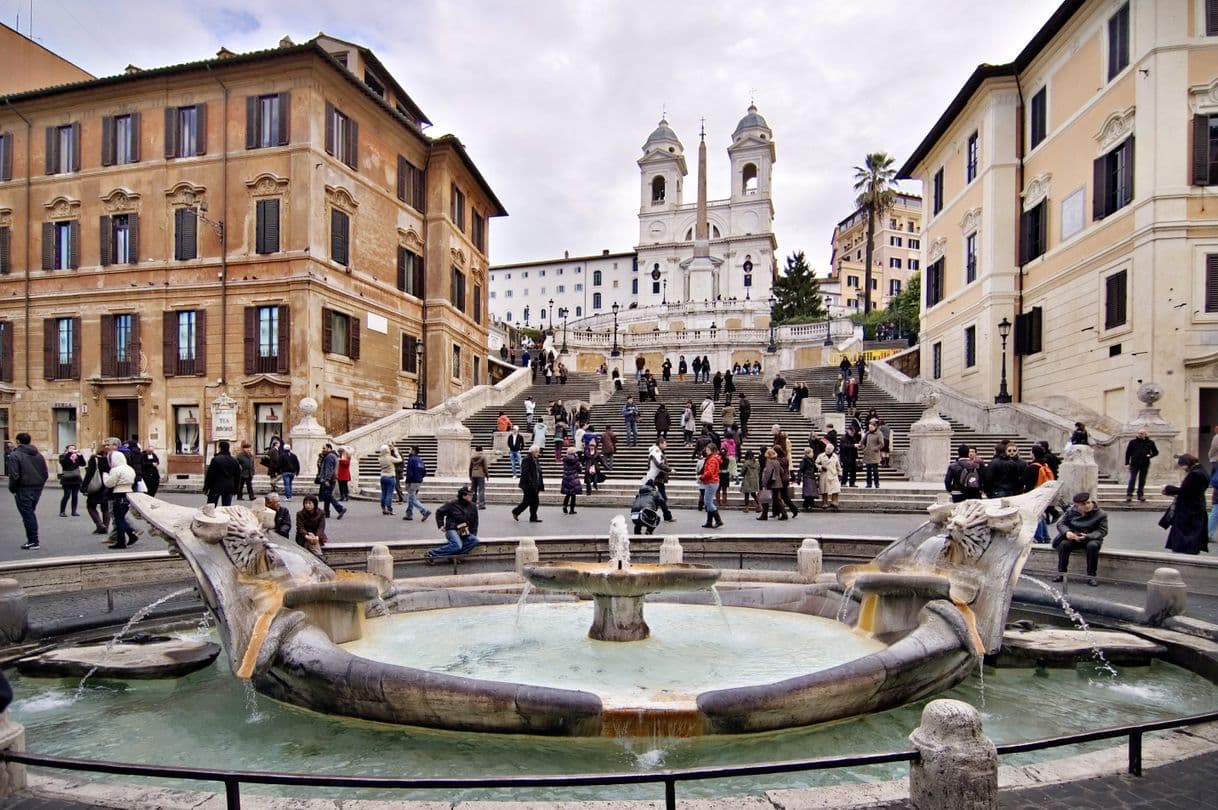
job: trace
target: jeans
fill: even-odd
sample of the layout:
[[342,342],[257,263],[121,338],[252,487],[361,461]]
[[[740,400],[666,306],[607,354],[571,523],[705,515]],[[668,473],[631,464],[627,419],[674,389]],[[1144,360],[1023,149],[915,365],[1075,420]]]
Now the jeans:
[[1211,510],[1208,520],[1207,529],[1207,536],[1212,539],[1218,531],[1218,505],[1214,505]]
[[1059,560],[1058,565],[1058,573],[1066,573],[1071,552],[1078,547],[1084,549],[1086,560],[1086,572],[1089,577],[1095,577],[1097,573],[1099,552],[1102,542],[1098,540],[1080,541],[1071,541],[1063,537],[1058,549]]
[[128,498],[124,494],[114,496],[111,501],[111,509],[113,520],[115,542],[121,545],[126,545],[136,540],[137,536],[127,520],[127,515],[130,509]]
[[637,421],[626,421],[627,439],[627,444],[630,446],[636,446],[638,441]]
[[519,450],[514,450],[510,452],[511,473],[513,477],[518,477],[520,473],[522,455]]
[[479,538],[471,534],[462,539],[456,529],[450,529],[445,532],[446,545],[426,551],[425,557],[432,558],[456,556],[466,554],[473,550],[480,542]]
[[843,412],[845,408],[845,398],[844,394],[838,393],[835,397],[835,410],[838,412]]
[[1145,484],[1149,468],[1149,464],[1142,466],[1131,466],[1129,473],[1130,474],[1126,495],[1126,499],[1131,499],[1135,489],[1135,481],[1136,483],[1137,495],[1140,499],[1144,497],[1144,492]]
[[212,505],[231,506],[233,501],[233,494],[229,493],[222,494],[213,492],[208,494],[207,502]]
[[674,520],[669,506],[666,489],[666,485],[657,481],[654,483],[658,496],[658,505],[662,513],[664,520],[670,522]]
[[418,493],[421,486],[421,482],[410,482],[407,486],[407,497],[406,518],[412,518],[413,510],[417,509],[423,518],[429,517],[430,511],[418,500]]
[[331,506],[341,515],[345,513],[346,509],[337,502],[334,497],[334,482],[324,482],[319,485],[319,501],[327,518],[331,517]]
[[392,512],[393,493],[396,478],[391,475],[383,475],[379,478],[381,494],[380,501],[383,511]]
[[78,483],[74,485],[65,483],[63,486],[63,493],[60,504],[60,514],[63,515],[70,500],[72,515],[78,514],[78,503],[80,488]]
[[39,543],[39,529],[36,514],[36,507],[43,490],[43,486],[20,486],[14,493],[16,507],[21,516],[25,531],[27,542],[33,544]]
[[485,507],[485,490],[486,480],[483,476],[476,478],[471,478],[471,487],[474,496],[473,501],[480,509]]
[[283,489],[283,498],[286,500],[292,498],[292,487],[295,474],[286,472],[281,474],[281,478]]
[[879,464],[869,463],[865,465],[865,474],[866,482],[865,486],[868,488],[874,487],[879,489]]
[[715,503],[715,499],[720,485],[717,483],[704,484],[703,497],[703,501],[705,509],[708,515],[713,514],[719,510]]

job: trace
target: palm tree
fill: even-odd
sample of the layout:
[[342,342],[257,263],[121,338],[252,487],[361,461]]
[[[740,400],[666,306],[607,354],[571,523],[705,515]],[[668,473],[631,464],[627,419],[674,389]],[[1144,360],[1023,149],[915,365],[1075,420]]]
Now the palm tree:
[[866,154],[864,166],[856,166],[854,190],[858,192],[857,205],[866,208],[868,213],[868,222],[865,258],[864,293],[864,314],[871,312],[872,266],[873,262],[875,221],[894,205],[895,197],[893,158],[883,151]]

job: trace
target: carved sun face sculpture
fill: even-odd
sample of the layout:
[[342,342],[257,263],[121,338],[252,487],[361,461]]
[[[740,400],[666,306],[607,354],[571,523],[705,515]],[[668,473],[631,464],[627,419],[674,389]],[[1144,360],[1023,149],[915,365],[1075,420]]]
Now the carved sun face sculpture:
[[945,526],[947,541],[944,546],[943,554],[947,562],[959,566],[972,566],[976,564],[991,544],[994,532],[1016,533],[1020,522],[1018,511],[1015,507],[986,505],[984,501],[968,500],[957,505]]

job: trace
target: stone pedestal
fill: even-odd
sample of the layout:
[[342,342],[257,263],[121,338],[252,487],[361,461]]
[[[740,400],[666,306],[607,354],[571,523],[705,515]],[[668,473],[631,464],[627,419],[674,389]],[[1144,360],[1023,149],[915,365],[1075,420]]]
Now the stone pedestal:
[[24,640],[28,630],[28,599],[18,580],[9,578],[0,579],[0,645],[15,643]]
[[818,540],[811,538],[806,538],[802,542],[797,554],[797,570],[799,574],[805,581],[814,582],[823,571],[823,555]]
[[500,432],[496,431],[493,435],[492,440],[492,450],[496,457],[501,457],[507,455],[508,451],[507,440],[510,432]]
[[394,560],[387,546],[383,544],[376,544],[369,550],[367,561],[367,572],[390,582],[394,579]]
[[293,452],[301,462],[301,471],[298,478],[311,482],[316,471],[316,460],[324,444],[331,440],[326,428],[317,422],[315,415],[318,409],[318,402],[309,396],[299,401],[300,420],[287,434]]
[[448,415],[445,426],[436,430],[437,450],[437,477],[444,478],[468,479],[472,442],[472,434],[458,419],[458,407],[455,401],[451,399],[444,406]]
[[523,570],[525,566],[539,562],[539,551],[533,538],[522,538],[515,551],[515,570],[518,575],[523,575]]
[[661,564],[679,564],[683,562],[683,549],[677,536],[666,536],[663,540],[660,548],[659,557]]
[[937,413],[938,395],[932,392],[922,398],[923,415],[909,429],[909,450],[905,460],[905,472],[912,481],[941,481],[945,471],[953,459],[951,444],[951,426]]
[[1184,614],[1187,606],[1187,588],[1179,572],[1175,568],[1163,567],[1156,569],[1152,579],[1148,581],[1142,620],[1146,625],[1159,626],[1168,618]]
[[924,709],[920,726],[909,737],[921,757],[910,765],[910,801],[915,810],[995,810],[999,807],[998,776],[998,760],[995,745],[984,735],[980,715],[974,707],[961,701],[941,699],[930,702]]
[[821,416],[822,412],[822,402],[820,398],[809,396],[802,401],[801,406],[801,414],[806,418],[815,419]]
[[[0,750],[22,752],[26,751],[24,727],[13,720],[6,710],[0,716]],[[25,766],[20,764],[8,763],[0,771],[0,796],[10,795],[24,789],[27,783]]]
[[1095,460],[1093,449],[1088,445],[1071,445],[1066,446],[1063,452],[1063,460],[1059,468],[1058,476],[1059,486],[1057,496],[1058,502],[1068,504],[1076,493],[1085,492],[1095,495],[1098,484],[1098,465]]
[[[1121,430],[1114,438],[1115,448],[1119,461],[1123,465],[1125,451],[1130,441],[1134,439],[1139,431],[1145,431],[1158,449],[1158,455],[1152,459],[1147,477],[1147,488],[1159,489],[1163,484],[1179,484],[1179,474],[1174,462],[1179,450],[1177,443],[1180,432],[1162,417],[1160,410],[1155,405],[1163,394],[1162,387],[1155,383],[1147,383],[1138,388],[1137,395],[1144,405],[1138,415],[1123,425]],[[1122,479],[1122,483],[1128,483],[1128,473]]]
[[824,432],[826,432],[832,427],[839,436],[844,435],[845,425],[845,414],[834,411],[829,411],[822,414]]

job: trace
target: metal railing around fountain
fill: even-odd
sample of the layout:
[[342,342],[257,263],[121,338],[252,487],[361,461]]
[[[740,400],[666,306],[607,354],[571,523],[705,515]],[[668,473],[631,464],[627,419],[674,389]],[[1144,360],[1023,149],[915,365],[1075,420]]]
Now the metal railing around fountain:
[[[916,750],[899,751],[747,765],[632,773],[545,776],[458,778],[390,778],[241,771],[157,766],[57,757],[11,751],[0,751],[0,761],[38,767],[129,776],[219,782],[225,786],[226,808],[237,810],[241,807],[240,785],[247,784],[359,789],[392,789],[396,790],[567,787],[625,785],[663,783],[667,810],[676,810],[676,784],[683,782],[812,771],[916,761],[920,757]],[[996,745],[998,756],[1036,751],[1123,737],[1127,738],[1128,774],[1142,776],[1142,746],[1144,734],[1218,721],[1218,711],[1178,718],[1108,728],[1023,742]]]

